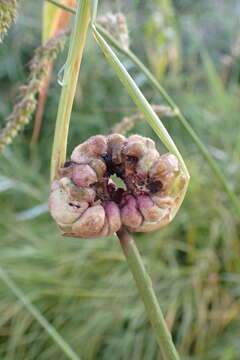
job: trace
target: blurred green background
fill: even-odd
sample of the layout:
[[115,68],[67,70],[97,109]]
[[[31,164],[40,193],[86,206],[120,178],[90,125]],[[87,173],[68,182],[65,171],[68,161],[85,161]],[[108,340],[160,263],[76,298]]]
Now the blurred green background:
[[[116,238],[83,240],[62,238],[48,213],[46,204],[49,190],[49,168],[57,107],[61,89],[56,77],[66,58],[66,48],[55,64],[39,140],[35,146],[30,146],[33,124],[33,120],[0,156],[0,199],[1,205],[0,228],[1,239],[0,264],[47,319],[84,360],[161,360],[160,354],[142,304]],[[136,235],[136,240],[153,283],[175,342],[183,360],[240,360],[240,262],[239,223],[229,200],[192,141],[175,118],[162,118],[164,123],[183,154],[191,175],[190,187],[181,209],[172,224],[156,233]],[[212,155],[218,162],[230,184],[239,195],[240,125],[239,117],[240,109],[240,2],[236,0],[188,0],[110,1],[99,1],[101,14],[120,11],[126,14],[130,35],[131,48],[155,74],[177,103]],[[137,111],[134,106],[90,35],[81,70],[72,117],[68,148],[70,154],[74,146],[94,134],[107,133],[112,125]],[[1,127],[17,99],[17,87],[27,80],[28,64],[36,47],[41,44],[41,23],[42,1],[20,1],[17,22],[10,30],[0,47],[0,109]],[[0,360],[30,360],[67,359],[67,357],[5,284],[0,279]],[[127,60],[120,57],[152,104],[164,104],[143,75]],[[132,131],[157,139],[146,123],[141,122]]]

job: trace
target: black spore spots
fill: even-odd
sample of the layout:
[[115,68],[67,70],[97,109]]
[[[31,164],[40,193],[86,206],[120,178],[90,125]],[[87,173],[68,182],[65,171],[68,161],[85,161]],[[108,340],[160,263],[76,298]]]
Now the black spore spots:
[[113,164],[111,155],[108,153],[104,155],[103,154],[102,158],[104,161],[107,167],[107,172],[109,175],[113,175],[115,173],[114,168],[114,164]]
[[80,208],[82,207],[80,206],[70,202],[69,205],[70,206],[74,207],[79,209]]
[[66,168],[77,163],[74,162],[72,161],[67,161],[65,162],[63,167]]
[[148,184],[148,186],[147,186],[151,193],[156,193],[160,191],[162,189],[163,185],[161,181],[157,180],[150,180]]
[[137,163],[138,161],[138,157],[132,156],[126,156],[126,161],[133,163]]
[[108,154],[102,156],[102,158],[104,161],[107,167],[107,176],[109,176],[109,177],[114,174],[121,178],[123,175],[123,164],[117,164],[113,163],[111,154],[110,153],[106,153]]

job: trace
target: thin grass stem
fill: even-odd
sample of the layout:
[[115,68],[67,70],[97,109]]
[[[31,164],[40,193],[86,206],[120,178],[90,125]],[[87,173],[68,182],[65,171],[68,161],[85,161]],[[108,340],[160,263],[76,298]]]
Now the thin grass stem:
[[134,102],[140,111],[145,117],[149,124],[155,132],[162,142],[171,153],[175,154],[178,158],[183,171],[185,175],[186,181],[183,189],[179,197],[177,206],[175,207],[173,217],[177,212],[181,205],[186,193],[190,177],[187,168],[183,159],[180,153],[173,140],[169,134],[158,116],[142,93],[133,79],[129,74],[126,69],[108,44],[96,29],[94,25],[92,25],[93,33],[97,42],[119,79],[122,83],[128,92]]
[[188,174],[187,168],[181,155],[174,142],[159,118],[138,87],[133,79],[129,74],[126,69],[120,61],[117,56],[110,47],[97,30],[95,26],[92,26],[94,34],[96,40],[116,74],[128,92],[132,99],[139,109],[145,116],[150,125],[159,137],[168,150],[174,154],[178,157],[184,171]]
[[172,337],[169,331],[157,299],[153,289],[152,282],[146,271],[142,260],[139,252],[132,236],[124,228],[117,233],[123,251],[137,286],[140,295],[143,301],[150,321],[152,325],[154,331],[163,356],[165,360],[179,360],[179,356],[173,342]]
[[98,4],[98,0],[92,0],[92,11],[91,20],[91,24],[94,24],[96,22],[97,12]]
[[20,301],[47,332],[50,336],[58,345],[70,360],[81,360],[80,358],[74,351],[70,346],[51,324],[47,320],[36,307],[32,304],[30,300],[9,277],[5,271],[0,267],[0,278],[6,285],[15,295]]
[[53,4],[54,5],[55,5],[60,8],[64,10],[73,13],[71,14],[76,14],[76,9],[73,8],[63,4],[63,3],[60,2],[56,0],[44,0],[46,1]]
[[70,120],[72,108],[81,62],[83,52],[88,28],[90,22],[91,12],[91,0],[78,1],[78,5],[73,30],[71,35],[69,49],[67,59],[64,68],[64,74],[62,84],[62,88],[60,100],[58,108],[54,139],[52,154],[51,169],[51,179],[53,180],[57,173],[57,169],[62,166],[66,159],[67,141]]
[[123,48],[121,44],[106,30],[98,24],[95,24],[97,29],[109,42],[113,47],[124,55],[129,59],[142,71],[153,86],[157,91],[165,100],[172,109],[174,110],[176,118],[180,121],[182,125],[192,139],[202,155],[205,159],[211,169],[221,184],[223,188],[228,195],[230,200],[238,215],[240,216],[240,204],[236,195],[233,189],[231,188],[217,163],[209,153],[206,147],[196,133],[180,110],[175,102],[157,80],[154,76],[134,53],[130,50]]

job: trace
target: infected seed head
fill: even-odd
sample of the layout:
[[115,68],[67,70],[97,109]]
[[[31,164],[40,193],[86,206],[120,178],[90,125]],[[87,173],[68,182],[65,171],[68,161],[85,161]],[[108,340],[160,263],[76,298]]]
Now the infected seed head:
[[[90,138],[75,148],[72,153],[71,161],[67,162],[64,167],[59,169],[59,176],[52,184],[49,205],[50,213],[66,236],[82,238],[103,237],[116,232],[123,226],[133,231],[140,232],[149,232],[154,231],[168,224],[172,219],[186,184],[186,179],[182,171],[176,156],[169,153],[160,156],[152,140],[138,135],[133,135],[128,138],[118,134],[113,134],[108,136],[97,135]],[[114,174],[121,178],[127,189],[119,188],[109,177]]]

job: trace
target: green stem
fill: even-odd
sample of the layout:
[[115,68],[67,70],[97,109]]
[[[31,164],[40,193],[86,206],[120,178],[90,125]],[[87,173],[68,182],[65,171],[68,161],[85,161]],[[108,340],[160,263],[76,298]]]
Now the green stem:
[[92,0],[92,13],[91,20],[91,24],[94,24],[96,20],[97,15],[98,1],[99,0]]
[[63,81],[61,95],[58,109],[52,155],[51,168],[51,180],[57,175],[57,169],[62,166],[65,161],[66,157],[67,142],[68,132],[72,108],[80,67],[83,52],[88,28],[90,21],[91,11],[91,0],[82,0],[78,2],[78,5],[73,30],[71,35],[69,49],[64,71]]
[[132,99],[139,109],[144,115],[146,119],[169,151],[177,156],[181,164],[183,170],[187,176],[189,175],[187,168],[181,155],[174,142],[159,118],[156,113],[146,99],[134,81],[111,48],[108,44],[96,29],[95,25],[92,25],[93,32],[97,42],[98,43],[107,59],[113,68],[120,81],[122,82]]
[[93,32],[96,40],[103,52],[109,62],[114,70],[116,74],[141,112],[145,117],[149,124],[158,136],[169,151],[177,156],[179,160],[182,170],[185,175],[186,182],[178,198],[173,214],[175,216],[184,199],[187,189],[190,177],[188,171],[188,170],[182,157],[173,140],[169,134],[158,116],[140,90],[117,56],[108,44],[96,29],[94,25],[92,25]]
[[46,319],[40,312],[30,301],[26,296],[10,278],[2,268],[0,268],[0,277],[4,283],[8,286],[15,295],[27,309],[33,316],[41,325],[58,345],[63,351],[69,359],[74,360],[80,360],[80,358],[71,348],[66,342],[63,338],[56,330]]
[[45,0],[50,3],[51,3],[64,10],[73,13],[71,14],[76,14],[76,9],[70,7],[61,3],[62,2],[58,2],[57,0]]
[[153,328],[159,345],[162,353],[165,360],[179,360],[179,356],[172,340],[172,338],[165,321],[160,307],[153,289],[151,280],[147,273],[145,269],[139,252],[133,238],[125,229],[121,229],[117,234],[119,238],[120,242],[122,248],[131,271],[134,278],[140,295],[143,301],[149,318]]
[[205,159],[219,181],[228,195],[238,215],[240,215],[240,204],[237,197],[235,193],[229,185],[217,163],[216,162],[209,153],[204,144],[195,132],[172,98],[169,95],[166,91],[159,83],[154,76],[131,50],[128,50],[122,47],[120,43],[103,28],[99,24],[95,25],[98,30],[109,42],[116,49],[123,54],[135,64],[145,75],[155,88],[159,94],[163,97],[170,107],[174,110],[176,118],[180,121],[184,128],[190,136],[198,148],[200,152]]

